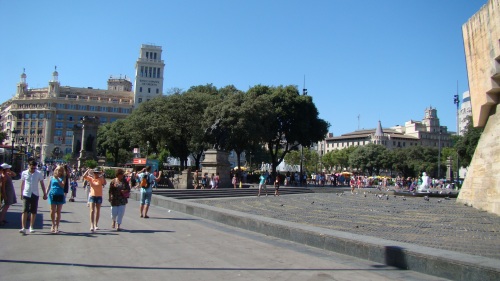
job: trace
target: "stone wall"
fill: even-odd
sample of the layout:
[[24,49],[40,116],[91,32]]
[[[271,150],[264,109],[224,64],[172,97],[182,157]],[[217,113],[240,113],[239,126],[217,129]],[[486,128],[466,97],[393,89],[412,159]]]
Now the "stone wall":
[[458,198],[457,202],[500,215],[500,123],[500,104],[496,108],[496,113],[490,116],[487,124],[481,136],[466,177],[461,191]]
[[471,101],[474,126],[479,127],[485,127],[476,149],[459,196],[457,202],[500,215],[500,141],[500,108],[499,104],[500,86],[500,0],[490,0],[483,7],[464,24],[462,28],[463,34]]
[[486,123],[491,110],[499,103],[500,90],[500,0],[490,0],[485,5],[464,24],[462,28],[467,67],[467,72],[468,76],[474,126],[479,127],[484,127]]

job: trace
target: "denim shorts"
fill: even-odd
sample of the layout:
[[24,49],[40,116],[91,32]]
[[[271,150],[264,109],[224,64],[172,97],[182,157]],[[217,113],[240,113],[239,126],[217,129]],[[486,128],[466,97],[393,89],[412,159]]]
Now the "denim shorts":
[[102,200],[102,196],[90,196],[88,202],[98,204],[102,204],[103,198]]
[[141,192],[140,203],[142,205],[148,205],[149,207],[151,200],[152,196],[152,192]]

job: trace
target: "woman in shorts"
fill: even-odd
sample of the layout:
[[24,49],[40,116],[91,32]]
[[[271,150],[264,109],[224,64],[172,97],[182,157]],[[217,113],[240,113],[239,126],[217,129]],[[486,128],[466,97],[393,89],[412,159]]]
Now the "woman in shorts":
[[89,182],[90,190],[89,202],[90,204],[90,231],[93,232],[99,229],[98,225],[100,214],[100,210],[103,198],[103,186],[106,185],[106,181],[100,169],[97,168],[93,170],[89,169],[84,173],[83,178]]

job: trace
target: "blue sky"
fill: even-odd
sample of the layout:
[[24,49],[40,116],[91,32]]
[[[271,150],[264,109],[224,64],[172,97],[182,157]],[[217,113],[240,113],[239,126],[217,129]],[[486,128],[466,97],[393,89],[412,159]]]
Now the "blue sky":
[[468,87],[461,26],[488,1],[486,0],[289,0],[219,1],[198,0],[106,1],[98,0],[76,1],[50,0],[34,0],[14,1],[0,0],[0,103],[13,97],[21,72],[25,67],[29,88],[46,87],[56,64],[61,84],[66,86],[104,88],[109,75],[133,77],[141,43],[162,46],[165,65],[164,93],[173,88],[187,89],[192,86],[211,83],[220,88],[232,84],[244,91],[255,85],[296,85],[302,90],[305,75],[306,86],[322,117],[331,124],[329,131],[338,135],[358,129],[358,114],[360,128],[375,128],[379,119],[384,127],[403,125],[406,120],[422,120],[425,108],[431,106],[437,108],[441,123],[456,132],[456,107],[453,103],[453,96],[457,91],[461,95]]

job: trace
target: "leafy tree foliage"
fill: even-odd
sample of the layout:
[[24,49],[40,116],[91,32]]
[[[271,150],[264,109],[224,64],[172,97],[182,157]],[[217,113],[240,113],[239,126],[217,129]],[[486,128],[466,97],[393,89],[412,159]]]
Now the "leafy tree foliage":
[[267,123],[262,126],[261,135],[261,142],[265,143],[269,152],[274,173],[276,172],[276,168],[283,160],[286,154],[295,149],[300,145],[308,146],[312,143],[323,139],[327,132],[329,123],[319,118],[317,109],[310,96],[301,96],[296,86],[287,86],[271,87],[259,85],[249,89],[248,94],[253,97],[264,97],[268,99],[269,105],[271,112]]
[[99,127],[97,138],[97,142],[98,150],[100,150],[99,154],[105,155],[109,154],[111,157],[111,161],[116,165],[119,163],[126,163],[131,156],[130,150],[130,139],[128,135],[128,131],[125,126],[126,122],[125,120],[118,120],[114,122],[106,124]]
[[4,140],[5,142],[6,136],[7,138],[6,132],[0,132],[0,144],[3,144]]
[[369,144],[367,145],[358,147],[353,151],[349,157],[349,162],[351,167],[355,167],[362,171],[366,171],[370,175],[379,174],[380,169],[384,167],[384,159],[387,148],[385,146],[374,144]]
[[316,171],[317,166],[320,161],[320,158],[317,152],[308,148],[304,148],[302,152],[301,152],[300,148],[297,150],[293,150],[286,154],[284,159],[288,165],[300,165],[300,161],[302,155],[303,158],[302,164],[303,166],[303,171]]

